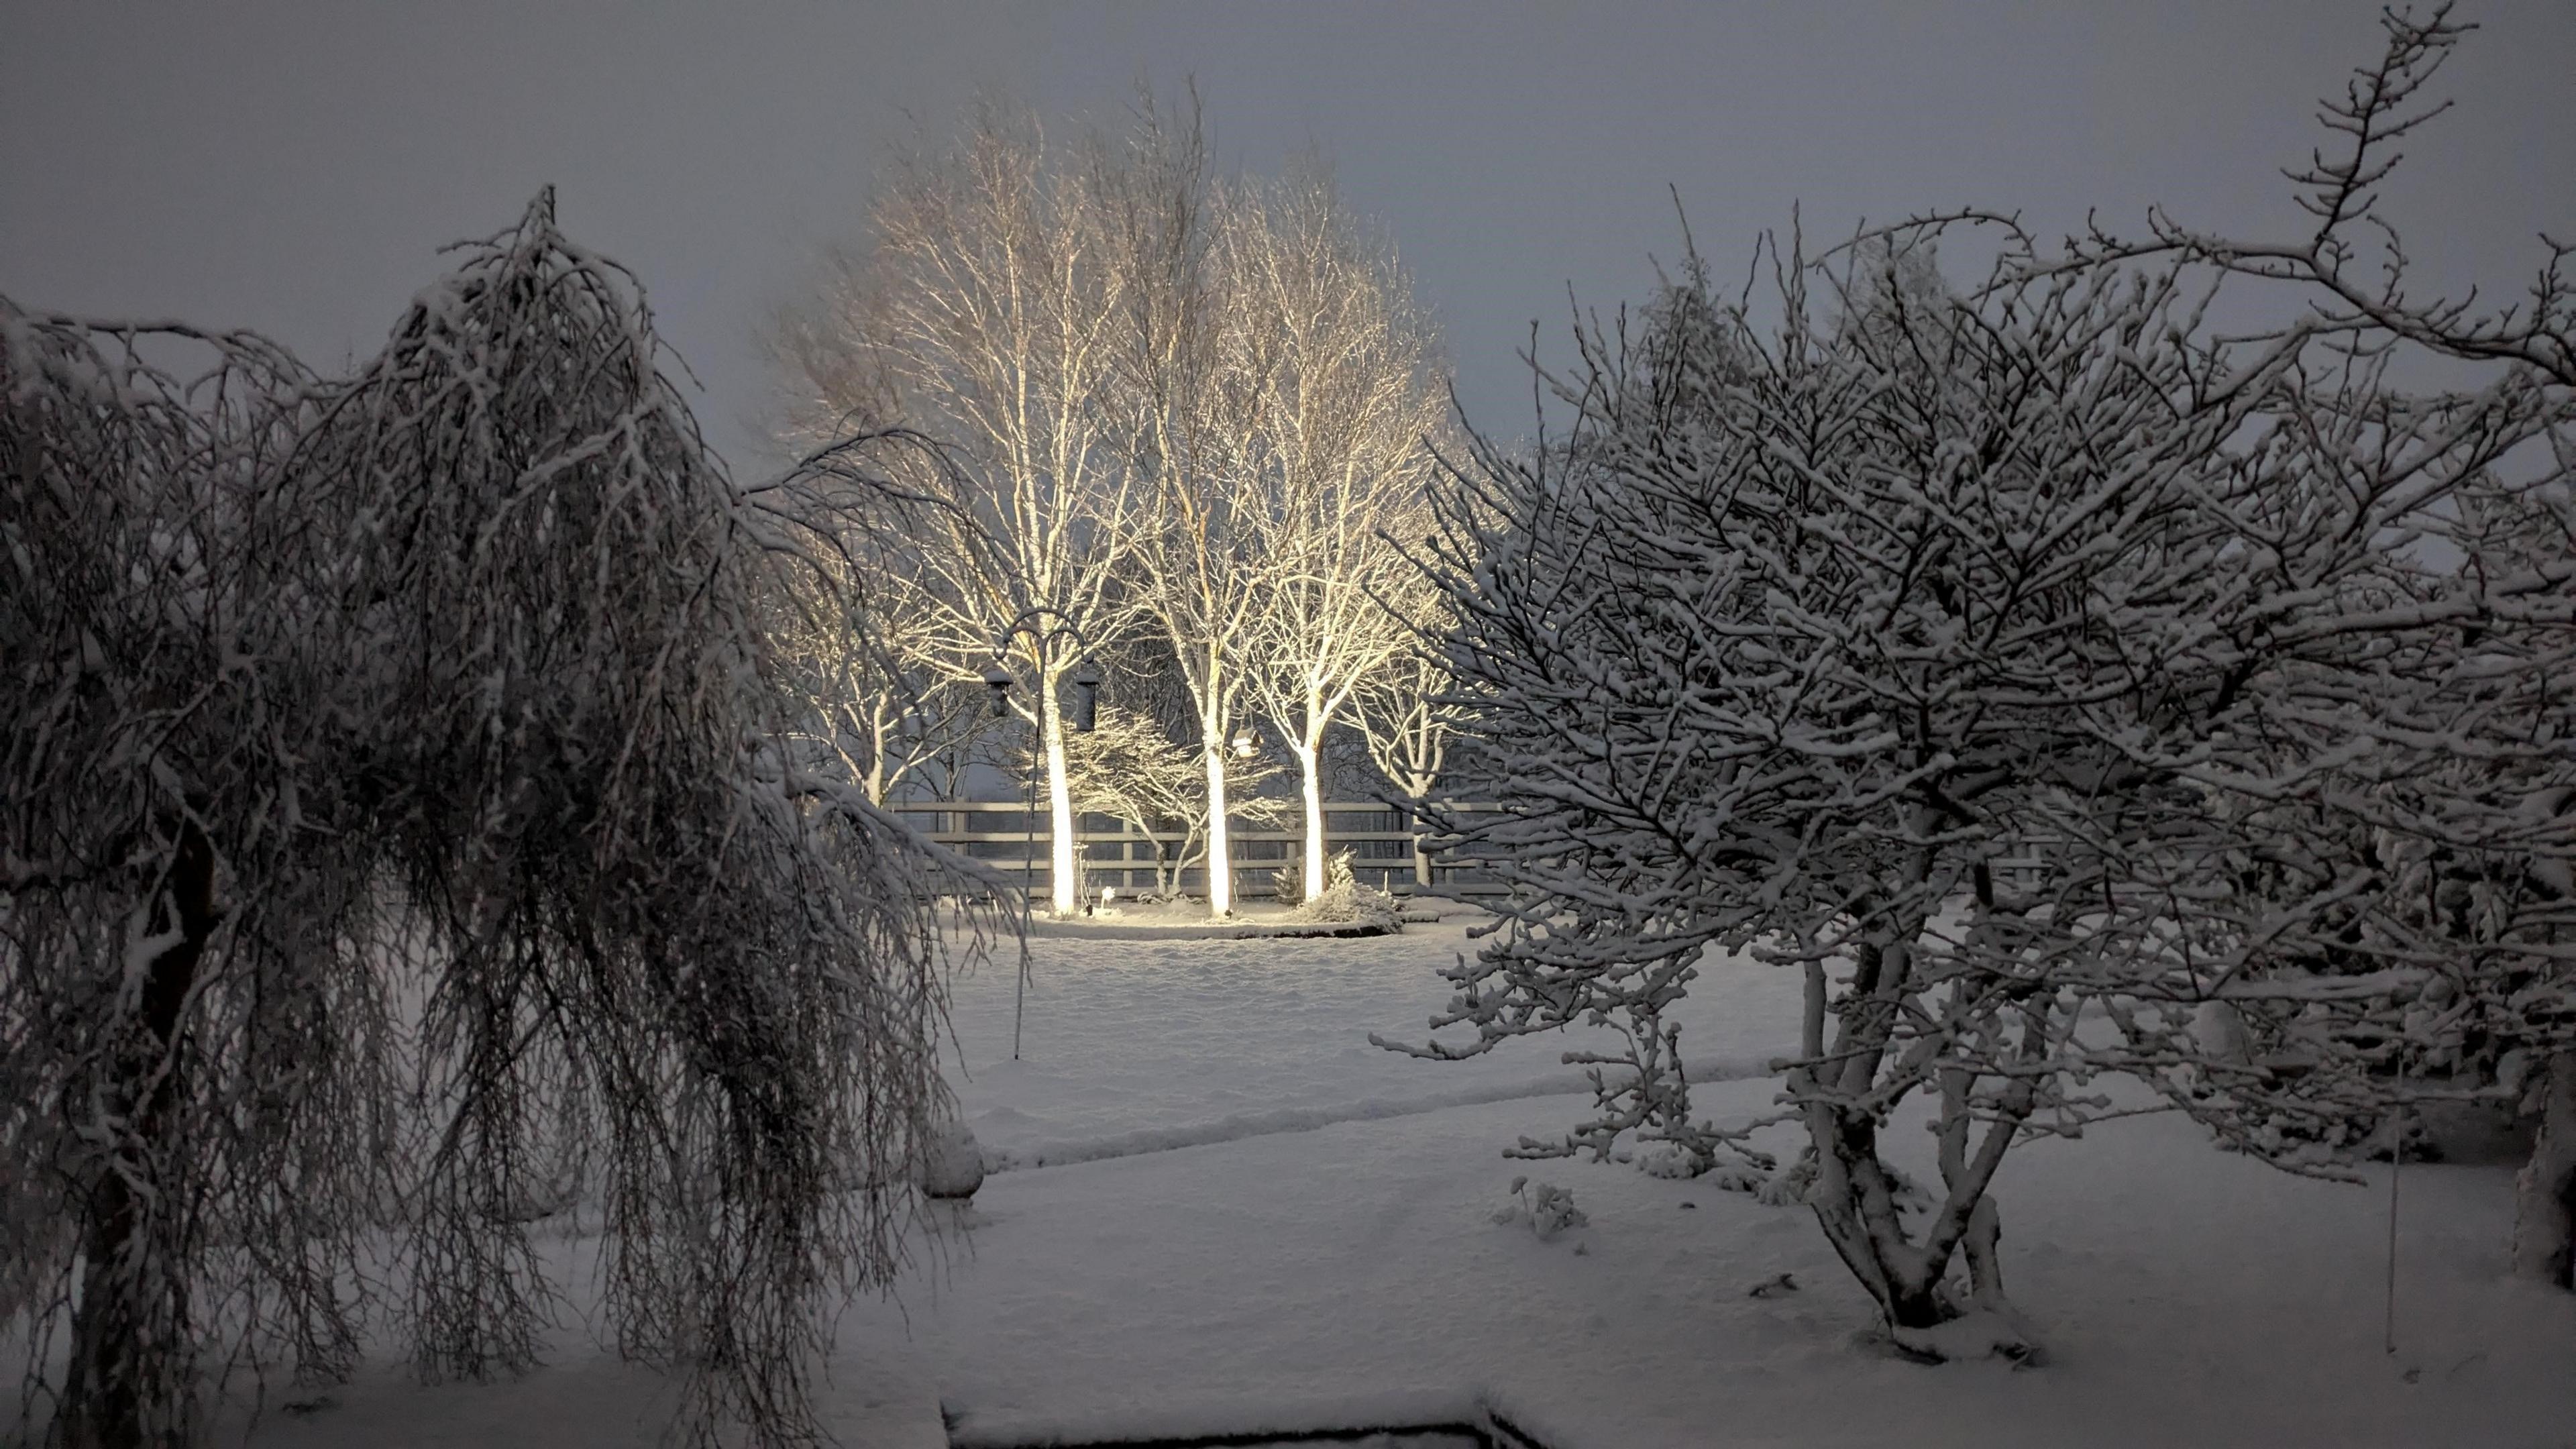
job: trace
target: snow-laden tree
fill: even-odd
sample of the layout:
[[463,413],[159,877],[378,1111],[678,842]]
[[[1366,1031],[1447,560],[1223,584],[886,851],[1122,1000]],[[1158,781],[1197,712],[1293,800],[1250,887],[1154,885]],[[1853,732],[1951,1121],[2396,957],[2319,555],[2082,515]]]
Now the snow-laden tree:
[[1304,809],[1303,881],[1309,901],[1326,889],[1325,744],[1335,725],[1349,723],[1357,694],[1386,671],[1411,642],[1411,623],[1388,607],[1389,588],[1412,571],[1399,541],[1428,527],[1424,495],[1433,464],[1427,441],[1441,430],[1447,412],[1429,323],[1414,304],[1392,251],[1351,211],[1326,171],[1312,162],[1275,183],[1247,183],[1231,197],[1217,251],[1229,387],[1237,399],[1224,479],[1239,498],[1261,500],[1255,551],[1266,569],[1245,674],[1262,713],[1297,763]]
[[[71,1446],[181,1443],[199,1427],[196,1382],[208,1308],[255,1284],[254,1323],[316,1373],[346,1372],[359,1341],[331,1280],[390,1182],[392,1046],[383,1002],[334,960],[338,920],[368,915],[367,843],[337,821],[340,787],[306,762],[338,753],[331,637],[342,608],[326,489],[287,470],[312,419],[313,379],[289,357],[251,336],[85,325],[0,306],[0,669],[13,700],[0,722],[0,1094],[0,1324],[34,1351],[19,1428],[52,1399],[52,1442]],[[147,355],[205,369],[185,383],[149,364]],[[55,1351],[67,1364],[59,1384],[40,1373]]]
[[2514,1253],[2517,1272],[2568,1287],[2576,1267],[2576,779],[2576,701],[2567,688],[2576,621],[2576,280],[2567,269],[2576,246],[2549,239],[2525,296],[2506,305],[2419,291],[2403,239],[2380,201],[2403,142],[2448,108],[2431,83],[2466,31],[2441,5],[2427,17],[2386,13],[2382,54],[2319,107],[2334,141],[2288,173],[2315,228],[2287,240],[2216,236],[2153,212],[2142,240],[2093,229],[2052,265],[2192,264],[2294,300],[2296,328],[2337,349],[2373,379],[2402,368],[2485,384],[2481,392],[2407,397],[2387,388],[2347,387],[2319,410],[2318,453],[2339,477],[2359,480],[2383,471],[2390,441],[2442,429],[2495,434],[2498,465],[2467,476],[2416,521],[2428,540],[2354,605],[2373,625],[2367,658],[2287,692],[2268,726],[2273,753],[2226,779],[2246,817],[2215,929],[2279,971],[2332,980],[2334,1000],[2225,1009],[2207,1024],[2240,1059],[2207,1080],[2168,1077],[2166,1088],[2235,1139],[2316,1165],[2344,1161],[2415,1101],[2484,1093],[2540,1117],[2540,1138],[2521,1182]]
[[[1579,333],[1584,369],[1560,387],[1571,429],[1528,458],[1481,445],[1461,461],[1441,560],[1461,622],[1447,652],[1469,707],[1460,729],[1517,789],[1498,821],[1451,824],[1515,889],[1495,937],[1450,974],[1459,992],[1435,1023],[1476,1029],[1468,1051],[1598,1014],[1626,1030],[1627,1052],[1594,1060],[1603,1116],[1550,1151],[1598,1151],[1628,1130],[1710,1165],[1731,1136],[1691,1120],[1669,1008],[1713,947],[1804,974],[1807,1002],[1784,1096],[1813,1156],[1805,1199],[1902,1344],[1930,1353],[2023,1343],[2002,1293],[1993,1175],[2017,1139],[2075,1131],[2112,1106],[2090,1083],[2103,1072],[2207,1080],[2214,1058],[2192,1031],[2203,1002],[2324,1009],[2356,989],[2273,963],[2263,926],[2214,919],[2219,877],[2247,840],[2245,804],[2313,773],[2320,743],[2283,739],[2283,723],[2351,697],[2416,611],[2390,603],[2423,572],[2391,545],[2545,426],[2546,400],[2519,371],[2478,393],[2412,400],[2389,387],[2385,356],[2355,356],[2300,325],[2245,343],[2215,339],[2200,321],[2226,278],[2188,260],[2051,269],[2014,233],[1985,284],[1963,297],[1919,284],[1932,228],[1899,229],[1820,268],[1788,256],[1776,327],[1712,296],[1696,264],[1629,329]],[[1879,1134],[1918,1095],[1931,1111],[1940,1181],[1927,1216],[1912,1221]],[[2268,902],[2264,921],[2323,919],[2353,886],[2338,878]],[[2123,1031],[2085,1030],[2085,1012],[2107,1009]],[[2036,850],[2038,870],[1998,868]]]
[[1263,549],[1262,525],[1271,500],[1249,482],[1241,461],[1251,434],[1248,393],[1217,239],[1232,208],[1208,176],[1203,137],[1194,107],[1166,119],[1148,98],[1123,146],[1103,149],[1097,188],[1132,275],[1118,352],[1117,410],[1126,421],[1126,458],[1144,498],[1131,543],[1135,601],[1157,631],[1187,698],[1201,793],[1197,805],[1171,813],[1194,820],[1189,856],[1205,851],[1208,910],[1219,917],[1233,906],[1232,823],[1241,817],[1232,742],[1241,723],[1250,662],[1246,655],[1273,568]]
[[1082,664],[1084,638],[1101,645],[1120,632],[1125,564],[1138,498],[1109,399],[1133,277],[1095,188],[1099,171],[1082,149],[1052,146],[1034,117],[989,100],[972,109],[964,139],[945,152],[904,158],[872,200],[865,246],[831,254],[817,304],[781,315],[771,342],[786,375],[791,425],[800,449],[828,446],[852,418],[892,420],[939,443],[939,462],[892,453],[879,460],[908,490],[940,501],[918,512],[929,629],[953,679],[972,686],[999,659],[1025,686],[1010,692],[1009,707],[1043,735],[1055,911],[1076,907],[1074,805],[1065,768],[1065,679]]
[[[2567,685],[2576,670],[2576,409],[2565,409],[2569,421],[2553,436],[2555,488],[2493,488],[2463,498],[2458,526],[2447,534],[2463,557],[2456,593],[2473,607],[2429,626],[2436,634],[2459,629],[2457,660],[2415,695],[2413,718],[2383,710],[2377,736],[2426,767],[2362,798],[2377,806],[2393,795],[2408,806],[2392,836],[2404,871],[2389,894],[2422,905],[2402,917],[2414,929],[2396,934],[2413,959],[2439,963],[2415,1005],[2395,1023],[2442,1068],[2494,1089],[2540,1123],[2532,1157],[2519,1177],[2513,1261],[2517,1274],[2564,1288],[2576,1288],[2576,690]],[[2454,709],[2427,718],[2425,699]]]
[[[1417,496],[1429,468],[1419,440],[1440,423],[1427,332],[1386,249],[1367,238],[1318,169],[1280,183],[1212,179],[1195,102],[1168,110],[1144,95],[1125,131],[1050,150],[1032,120],[987,105],[954,155],[909,165],[876,201],[868,250],[834,258],[820,309],[784,313],[770,338],[790,393],[787,430],[802,447],[829,448],[852,427],[890,418],[942,444],[941,458],[907,453],[878,462],[951,505],[919,514],[929,629],[956,679],[977,678],[997,638],[1049,701],[1081,655],[1071,636],[1114,650],[1132,627],[1163,635],[1196,707],[1196,741],[1208,802],[1211,911],[1231,910],[1229,760],[1255,690],[1305,772],[1311,881],[1322,878],[1322,742],[1405,634],[1369,592],[1402,567],[1381,534]],[[1045,745],[1055,848],[1055,907],[1070,909],[1078,885],[1061,709],[1048,709]],[[1012,704],[1034,722],[1036,702],[1018,691]]]
[[[2521,1272],[2566,1287],[2576,1231],[2576,1122],[2551,1092],[2576,1030],[2576,702],[2563,683],[2576,659],[2576,503],[2567,485],[2575,455],[2562,435],[2554,483],[2466,477],[2425,530],[2456,551],[2454,563],[2393,569],[2322,622],[2341,630],[2367,619],[2369,647],[2321,669],[2312,660],[2255,702],[2261,726],[2219,746],[2202,774],[2228,817],[2210,839],[2223,845],[2163,882],[2182,926],[2173,943],[2223,974],[2187,1023],[2169,1009],[2113,1012],[2132,1045],[2167,1062],[2150,1080],[2228,1140],[2282,1164],[2334,1176],[2359,1155],[2391,1152],[2414,1104],[2485,1098],[2544,1118],[2519,1207],[2515,1256]],[[2292,653],[2309,652],[2319,621],[2293,625]],[[2385,422],[2342,440],[2377,449]],[[2576,421],[2562,398],[2557,429]],[[2271,988],[2229,990],[2230,979]]]
[[621,1351],[680,1372],[684,1437],[789,1442],[812,1435],[811,1375],[841,1295],[888,1282],[902,1260],[912,1169],[947,1109],[935,1064],[948,950],[931,902],[987,884],[791,747],[799,707],[774,678],[770,638],[809,539],[733,487],[672,387],[633,279],[556,232],[550,197],[416,298],[383,352],[348,382],[318,384],[255,339],[177,335],[213,351],[213,369],[185,384],[150,365],[173,340],[0,308],[0,665],[19,704],[0,719],[0,1095],[0,1319],[26,1338],[26,1409],[63,1446],[183,1444],[203,1432],[209,1370],[281,1363],[300,1379],[344,1377],[372,1319],[398,1327],[425,1377],[484,1376],[531,1367],[559,1280],[528,1220],[567,1205],[600,1228],[606,1319]]
[[971,752],[991,727],[987,684],[958,678],[942,647],[939,573],[926,565],[917,540],[935,530],[923,515],[945,504],[892,487],[885,459],[935,471],[940,462],[935,443],[899,429],[872,429],[849,434],[802,459],[779,481],[751,491],[813,522],[815,569],[792,580],[786,623],[773,634],[782,678],[803,704],[798,743],[855,779],[877,804],[914,781],[933,780],[942,795],[958,790],[956,761]]
[[[1415,831],[1413,867],[1417,888],[1434,885],[1434,865],[1421,830],[1422,808],[1449,778],[1452,737],[1461,714],[1443,649],[1452,622],[1445,596],[1432,576],[1417,568],[1403,566],[1378,582],[1371,592],[1402,630],[1404,641],[1381,666],[1364,677],[1351,702],[1351,722],[1380,781],[1403,802]],[[1402,521],[1417,525],[1412,532],[1387,531],[1401,553],[1429,547],[1430,511],[1426,508]]]
[[[1178,898],[1189,870],[1214,871],[1213,830],[1202,750],[1176,740],[1172,714],[1194,727],[1194,706],[1184,698],[1172,711],[1103,703],[1095,731],[1072,738],[1068,756],[1078,792],[1088,809],[1119,821],[1138,836],[1179,835],[1179,840],[1155,840],[1152,861],[1157,895]],[[1276,765],[1259,756],[1227,762],[1226,797],[1236,821],[1257,829],[1275,828],[1294,816],[1293,802],[1262,789],[1281,773]]]

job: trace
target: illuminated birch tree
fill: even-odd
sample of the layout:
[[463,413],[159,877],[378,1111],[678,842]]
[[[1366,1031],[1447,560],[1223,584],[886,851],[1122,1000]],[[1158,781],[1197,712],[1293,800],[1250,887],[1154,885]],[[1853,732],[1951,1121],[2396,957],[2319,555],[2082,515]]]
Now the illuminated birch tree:
[[1266,570],[1248,686],[1299,767],[1305,834],[1301,879],[1311,900],[1325,885],[1324,746],[1330,730],[1349,719],[1358,694],[1409,646],[1411,630],[1386,605],[1389,589],[1413,570],[1396,539],[1425,532],[1432,458],[1426,442],[1446,420],[1428,321],[1415,308],[1391,250],[1370,236],[1325,174],[1312,164],[1281,182],[1247,185],[1231,200],[1220,243],[1224,329],[1239,360],[1230,383],[1245,393],[1233,459],[1237,491],[1262,501],[1260,553]]
[[1205,820],[1203,834],[1209,912],[1222,917],[1233,911],[1234,741],[1247,683],[1245,652],[1271,569],[1261,550],[1264,497],[1245,486],[1241,460],[1249,434],[1240,337],[1228,331],[1224,300],[1229,287],[1215,243],[1224,205],[1206,173],[1204,144],[1195,107],[1165,118],[1148,98],[1125,144],[1102,151],[1099,190],[1133,275],[1122,338],[1118,409],[1127,421],[1127,459],[1145,506],[1138,513],[1131,552],[1140,609],[1161,632],[1190,704],[1202,798],[1191,818]]
[[1078,149],[1053,148],[1035,118],[990,101],[971,110],[965,138],[948,151],[905,159],[872,202],[867,245],[830,256],[820,305],[781,318],[779,351],[808,443],[874,408],[941,445],[939,465],[890,466],[908,489],[938,501],[918,513],[928,649],[954,680],[972,685],[997,661],[1026,686],[1009,691],[1008,707],[1038,734],[1052,838],[1052,909],[1067,913],[1078,904],[1075,813],[1065,761],[1065,680],[1083,661],[1078,636],[1100,642],[1117,633],[1138,494],[1110,399],[1134,277],[1095,189],[1099,174]]

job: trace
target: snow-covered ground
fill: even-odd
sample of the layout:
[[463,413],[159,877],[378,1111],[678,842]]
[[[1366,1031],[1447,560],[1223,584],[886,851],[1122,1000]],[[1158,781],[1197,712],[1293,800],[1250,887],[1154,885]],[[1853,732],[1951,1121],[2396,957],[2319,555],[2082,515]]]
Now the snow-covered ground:
[[[1020,1061],[1011,1060],[1014,955],[959,987],[953,1017],[964,1068],[950,1075],[967,1119],[995,1166],[1062,1164],[1348,1121],[1389,1118],[1480,1102],[1589,1091],[1582,1070],[1560,1062],[1571,1040],[1561,1035],[1515,1041],[1471,1062],[1434,1062],[1373,1047],[1368,1034],[1419,1043],[1449,987],[1431,972],[1473,946],[1465,929],[1480,914],[1409,926],[1403,935],[1349,940],[1121,940],[1042,935],[1034,939]],[[1794,1045],[1798,1006],[1794,976],[1743,973],[1727,990],[1684,1003],[1684,1044],[1693,1081],[1753,1076]],[[1531,1130],[1560,1135],[1573,1119],[1561,1104],[1531,1116]],[[1612,1047],[1616,1035],[1602,1030],[1597,1046]]]
[[[1588,1105],[1550,1038],[1460,1065],[1411,1060],[1367,1046],[1368,1030],[1417,1039],[1446,989],[1429,971],[1469,944],[1456,921],[1366,941],[1101,940],[1052,935],[1035,940],[1021,1061],[1011,1062],[1011,962],[958,986],[959,1098],[998,1171],[891,1303],[861,1303],[844,1318],[826,1397],[837,1432],[852,1446],[940,1446],[944,1405],[961,1444],[1445,1418],[1488,1403],[1559,1449],[1653,1449],[1657,1446],[2364,1445],[2550,1449],[2576,1444],[2576,1298],[2505,1280],[2511,1169],[2407,1166],[2401,1185],[2396,1355],[2382,1349],[2387,1180],[2363,1190],[2298,1180],[2212,1149],[2189,1123],[2152,1116],[2021,1149],[1999,1182],[2008,1283],[2051,1356],[2045,1368],[1900,1363],[1854,1344],[1870,1313],[1807,1214],[1612,1164],[1508,1162],[1498,1151],[1523,1134],[1560,1134]],[[512,1384],[418,1388],[387,1364],[304,1413],[269,1412],[255,1445],[625,1445],[652,1441],[670,1412],[669,1389],[647,1371],[619,1366],[575,1323],[547,1369]],[[1683,1018],[1702,1110],[1739,1121],[1765,1109],[1773,1086],[1745,1070],[1788,1043],[1795,983],[1747,966],[1711,970]],[[1549,1240],[1491,1218],[1520,1174],[1571,1188],[1590,1223]]]

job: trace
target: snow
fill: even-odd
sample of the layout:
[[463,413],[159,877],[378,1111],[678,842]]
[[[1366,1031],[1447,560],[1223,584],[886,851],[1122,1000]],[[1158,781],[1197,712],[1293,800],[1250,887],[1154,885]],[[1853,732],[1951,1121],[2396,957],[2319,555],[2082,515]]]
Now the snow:
[[1240,940],[1349,937],[1373,933],[1355,923],[1249,919],[1219,922],[1202,920],[1132,922],[1113,919],[1099,923],[1038,921],[1031,924],[1031,935],[1096,940]]
[[[1864,1341],[1871,1312],[1806,1212],[1615,1163],[1506,1161],[1499,1152],[1523,1134],[1554,1138],[1588,1110],[1554,1054],[1577,1041],[1520,1040],[1466,1063],[1432,1063],[1366,1047],[1369,1030],[1414,1039],[1447,990],[1430,972],[1470,944],[1455,921],[1362,941],[1035,940],[1022,1062],[1009,1061],[1014,974],[1008,961],[957,986],[955,1088],[996,1172],[920,1256],[897,1302],[861,1302],[845,1316],[822,1396],[833,1430],[855,1449],[1017,1444],[1469,1420],[1493,1410],[1555,1449],[1659,1449],[1663,1446],[2365,1445],[2542,1449],[2576,1432],[2576,1298],[2507,1279],[2511,1168],[2405,1167],[2394,1355],[2382,1350],[2387,1168],[2360,1189],[2295,1178],[2212,1148],[2202,1130],[2166,1114],[2095,1124],[2080,1141],[2040,1141],[2015,1152],[1998,1179],[2004,1273],[2047,1353],[2045,1366],[1915,1365]],[[672,1408],[666,1381],[615,1360],[569,1322],[547,1368],[514,1383],[418,1388],[387,1358],[311,1413],[268,1413],[249,1438],[258,1446],[624,1445],[651,1441]],[[1796,983],[1761,967],[1716,965],[1681,1011],[1699,1111],[1738,1123],[1768,1109],[1774,1086],[1714,1068],[1757,1062],[1795,1029]],[[1526,1224],[1493,1222],[1519,1177],[1570,1189],[1587,1220],[1544,1241]],[[1929,1133],[1890,1133],[1908,1172],[1932,1173]],[[556,1240],[578,1269],[591,1245]]]
[[[1110,937],[1131,923],[1089,928],[1099,935],[1076,944],[1084,929],[1066,922],[1034,941],[1021,1061],[1011,1061],[1013,1000],[1010,952],[988,974],[959,984],[952,1016],[964,1070],[950,1073],[962,1110],[995,1170],[1096,1160],[1356,1121],[1381,1120],[1493,1101],[1589,1091],[1582,1072],[1559,1061],[1570,1047],[1608,1045],[1612,1032],[1586,1031],[1515,1041],[1465,1063],[1432,1062],[1372,1047],[1369,1032],[1418,1043],[1450,988],[1431,971],[1475,945],[1466,932],[1479,913],[1380,937],[1339,940],[1161,940],[1149,945]],[[1793,1048],[1800,987],[1793,974],[1763,972],[1683,1009],[1683,1045],[1693,1081],[1753,1076]],[[1573,1123],[1571,1114],[1539,1114],[1531,1129],[1552,1139]]]

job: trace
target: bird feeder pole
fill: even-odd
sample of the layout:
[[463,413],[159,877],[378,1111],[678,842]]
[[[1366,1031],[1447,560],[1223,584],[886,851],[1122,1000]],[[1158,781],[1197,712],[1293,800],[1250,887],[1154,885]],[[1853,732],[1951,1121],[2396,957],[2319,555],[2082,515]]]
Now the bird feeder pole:
[[1005,662],[1007,646],[1015,636],[1026,635],[1032,643],[1036,665],[1034,681],[1033,732],[1027,778],[1019,968],[1015,989],[1013,1061],[1021,1059],[1026,992],[1032,970],[1028,942],[1033,919],[1038,768],[1045,746],[1049,694],[1046,661],[1051,646],[1060,638],[1069,638],[1084,651],[1082,661],[1071,678],[1075,695],[1071,722],[1077,731],[1087,733],[1094,729],[1100,675],[1092,658],[1093,650],[1074,615],[1040,605],[1024,611],[995,637],[992,663],[982,673],[992,695],[994,716],[1007,713],[1007,696],[1015,680]]

